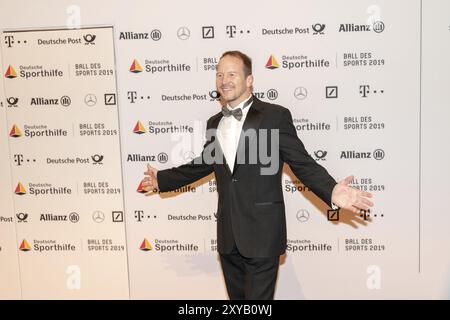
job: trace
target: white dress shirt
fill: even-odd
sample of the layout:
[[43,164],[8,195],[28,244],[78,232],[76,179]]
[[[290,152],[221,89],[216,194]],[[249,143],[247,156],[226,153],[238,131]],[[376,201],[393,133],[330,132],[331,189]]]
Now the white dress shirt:
[[[217,133],[217,137],[224,154],[226,160],[232,173],[233,172],[237,149],[243,125],[246,118],[248,112],[253,102],[252,102],[242,110],[242,117],[239,122],[234,116],[224,117],[220,120],[218,127]],[[251,98],[251,96],[242,102],[234,108],[242,108],[245,103]],[[333,203],[331,203],[332,210],[337,210],[340,208]],[[233,109],[227,105],[226,107],[230,110]]]
[[233,109],[229,105],[225,106],[230,110],[240,108],[242,109],[242,117],[240,121],[239,121],[232,115],[228,117],[222,117],[219,123],[217,133],[217,137],[224,154],[226,160],[231,171],[233,173],[237,149],[243,125],[246,118],[248,112],[253,102],[251,103],[243,109],[242,108],[245,103],[251,98],[250,94],[249,98],[243,101]]

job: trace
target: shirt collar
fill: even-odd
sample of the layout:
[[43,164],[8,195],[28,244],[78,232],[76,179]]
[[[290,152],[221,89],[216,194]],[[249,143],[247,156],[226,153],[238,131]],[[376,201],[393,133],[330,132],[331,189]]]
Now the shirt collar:
[[[234,108],[231,108],[227,103],[227,108],[230,110],[235,110],[239,108],[241,108],[242,109],[243,107],[247,102],[248,101],[252,98],[252,93],[248,98],[243,101],[238,105]],[[243,110],[243,112],[249,109],[253,102],[253,100],[251,103],[246,106]]]

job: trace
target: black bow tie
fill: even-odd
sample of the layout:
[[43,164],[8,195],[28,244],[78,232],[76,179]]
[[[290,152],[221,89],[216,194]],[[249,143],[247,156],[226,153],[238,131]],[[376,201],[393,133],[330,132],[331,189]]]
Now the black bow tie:
[[228,117],[232,115],[239,121],[242,119],[242,110],[243,109],[249,105],[250,105],[253,100],[252,97],[243,105],[243,106],[241,110],[241,108],[231,109],[231,110],[226,107],[228,106],[223,106],[222,109],[222,113],[224,117]]

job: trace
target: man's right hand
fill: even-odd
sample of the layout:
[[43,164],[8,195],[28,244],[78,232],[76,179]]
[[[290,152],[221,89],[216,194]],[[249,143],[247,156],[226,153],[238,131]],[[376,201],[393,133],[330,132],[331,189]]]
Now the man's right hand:
[[148,171],[144,172],[145,177],[141,182],[142,189],[148,193],[159,189],[157,179],[157,174],[158,170],[154,168],[149,164],[147,164],[147,170]]

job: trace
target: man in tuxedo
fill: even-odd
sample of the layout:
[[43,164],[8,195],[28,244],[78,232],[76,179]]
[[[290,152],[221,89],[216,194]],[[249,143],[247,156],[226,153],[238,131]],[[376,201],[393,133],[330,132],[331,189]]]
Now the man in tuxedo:
[[367,199],[373,195],[348,186],[354,177],[350,176],[338,183],[328,174],[327,170],[318,164],[309,155],[296,132],[290,111],[283,107],[261,101],[252,95],[253,78],[251,60],[248,56],[238,51],[228,51],[223,54],[217,66],[216,77],[216,85],[224,104],[221,111],[210,118],[207,122],[207,141],[201,155],[189,163],[178,167],[159,171],[148,164],[142,184],[143,189],[150,193],[155,190],[162,192],[170,191],[191,183],[214,172],[218,191],[217,228],[217,243],[226,286],[230,299],[273,299],[279,263],[279,256],[285,252],[287,241],[285,211],[281,179],[283,163],[287,163],[298,178],[329,206],[347,209],[358,214],[361,209],[366,210],[374,204]]

